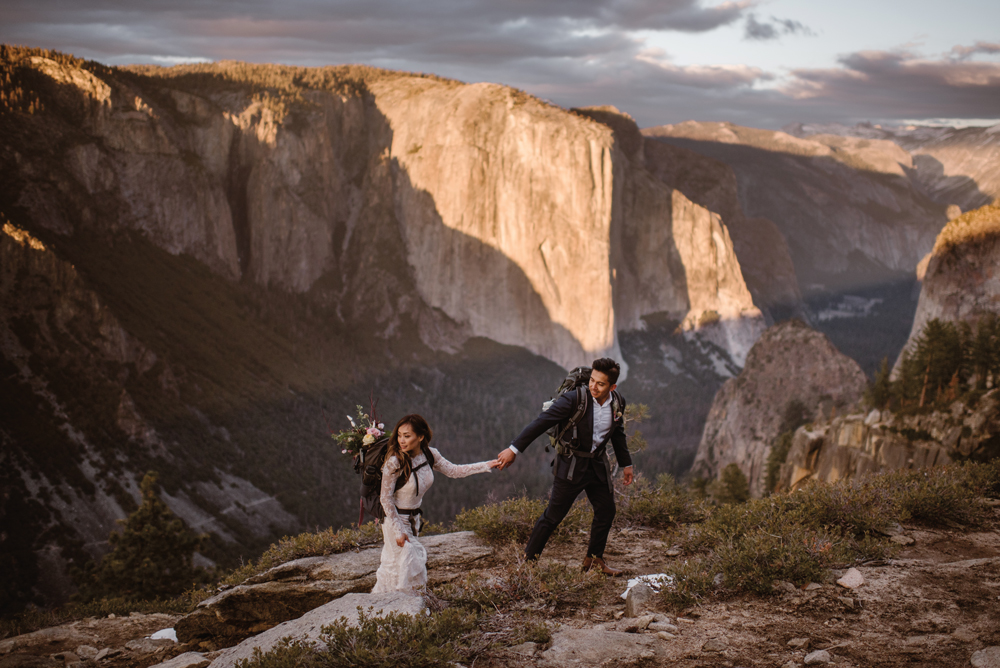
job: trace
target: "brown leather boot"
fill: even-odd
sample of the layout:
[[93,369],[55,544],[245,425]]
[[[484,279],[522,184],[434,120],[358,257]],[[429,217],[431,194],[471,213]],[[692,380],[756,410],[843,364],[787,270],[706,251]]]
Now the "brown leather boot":
[[623,571],[609,567],[603,559],[599,557],[588,557],[583,560],[582,569],[583,572],[588,572],[592,567],[596,566],[600,567],[602,573],[607,576],[613,577],[622,575]]

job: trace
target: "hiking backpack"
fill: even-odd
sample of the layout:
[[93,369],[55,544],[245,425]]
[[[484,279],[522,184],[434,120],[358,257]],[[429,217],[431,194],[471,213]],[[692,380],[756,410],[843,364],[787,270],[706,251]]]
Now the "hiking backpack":
[[[355,472],[361,474],[362,478],[360,492],[360,509],[358,527],[362,524],[366,513],[371,517],[380,522],[385,519],[385,511],[381,504],[380,496],[382,480],[382,471],[388,450],[389,436],[383,436],[358,454],[355,458],[354,465]],[[429,466],[433,468],[434,458],[428,446],[421,446],[421,450],[424,454],[426,459],[424,463],[412,468],[411,475],[424,466]],[[396,481],[395,488],[396,492],[405,485],[408,479],[401,476]]]
[[[575,409],[572,415],[566,420],[546,431],[550,440],[550,445],[560,455],[568,454],[572,450],[580,450],[577,426],[586,412],[589,392],[589,382],[592,371],[591,367],[581,366],[573,369],[566,377],[557,390],[555,397],[542,404],[543,411],[548,410],[558,397],[568,392],[575,392],[576,396]],[[612,410],[615,415],[620,414],[621,398],[616,391],[612,391]],[[547,452],[550,446],[545,446]]]

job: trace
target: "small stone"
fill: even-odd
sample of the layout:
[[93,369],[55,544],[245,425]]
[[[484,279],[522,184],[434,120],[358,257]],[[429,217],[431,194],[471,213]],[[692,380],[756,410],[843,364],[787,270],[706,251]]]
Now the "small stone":
[[890,538],[891,542],[904,546],[914,545],[915,541],[912,537],[902,534],[894,535]]
[[108,619],[116,619],[116,615],[113,613],[112,613],[107,616]]
[[810,638],[804,637],[799,638],[794,638],[790,640],[786,643],[788,647],[794,649],[803,650],[809,647],[810,642]]
[[645,660],[651,659],[655,657],[655,652],[648,650],[639,653],[639,658]]
[[904,530],[900,524],[896,523],[892,523],[881,529],[876,529],[877,532],[885,536],[892,536],[904,533]]
[[665,551],[666,556],[671,557],[676,557],[681,555],[682,551],[675,547],[669,549]]
[[95,660],[99,652],[98,648],[86,645],[80,645],[75,650],[75,652],[80,658],[88,660]]
[[678,616],[677,621],[682,623],[691,624],[695,623],[693,619],[683,617],[679,617]]
[[624,616],[625,612],[624,610],[619,610],[621,611],[616,611],[614,614],[614,619],[618,620],[622,618]]
[[838,601],[843,604],[847,608],[853,610],[856,604],[855,600],[849,597],[838,597]]
[[978,639],[978,634],[967,627],[960,627],[950,635],[958,641],[970,643]]
[[848,589],[854,589],[863,585],[865,581],[861,573],[855,568],[850,568],[836,583],[841,586]]
[[100,661],[106,658],[111,658],[118,655],[122,653],[122,650],[117,648],[104,648],[99,651],[95,657],[95,661]]
[[654,595],[653,589],[645,583],[639,582],[630,589],[626,597],[625,608],[625,617],[638,617],[642,612],[648,606]]
[[664,622],[653,622],[648,626],[648,630],[653,631],[659,632],[661,631],[670,633],[675,634],[679,632],[678,628],[672,624]]
[[797,589],[793,583],[785,581],[776,581],[772,587],[776,589],[788,593],[794,594],[797,593]]
[[974,668],[1000,668],[1000,646],[992,646],[978,651],[972,654],[971,663]]
[[710,639],[703,644],[702,650],[708,652],[719,652],[723,651],[728,647],[728,643],[725,638],[714,638]]
[[904,644],[908,646],[917,646],[929,644],[930,640],[927,635],[918,635],[916,636],[911,636],[905,639]]
[[658,631],[656,634],[660,639],[665,640],[670,640],[675,638],[676,636],[670,632],[662,631]]
[[793,660],[789,660],[789,661],[784,664],[783,664],[781,668],[799,668],[799,664]]
[[537,643],[533,642],[526,642],[509,648],[509,651],[515,654],[526,656],[530,656],[534,655],[538,647]]
[[808,592],[817,590],[822,588],[821,584],[813,582],[809,582],[803,589]]
[[830,653],[825,650],[817,650],[806,655],[804,659],[804,665],[816,665],[829,663],[832,659]]
[[637,618],[636,617],[635,624],[638,630],[644,630],[648,628],[653,621],[653,615],[645,615]]

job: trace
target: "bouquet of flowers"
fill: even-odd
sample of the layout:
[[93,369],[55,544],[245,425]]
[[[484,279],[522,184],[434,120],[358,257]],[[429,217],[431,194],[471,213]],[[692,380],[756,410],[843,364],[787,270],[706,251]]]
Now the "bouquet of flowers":
[[347,416],[352,428],[332,433],[331,436],[341,449],[341,453],[354,458],[384,435],[385,424],[378,421],[374,403],[371,407],[371,415],[365,413],[362,406],[357,405],[357,413],[355,417]]

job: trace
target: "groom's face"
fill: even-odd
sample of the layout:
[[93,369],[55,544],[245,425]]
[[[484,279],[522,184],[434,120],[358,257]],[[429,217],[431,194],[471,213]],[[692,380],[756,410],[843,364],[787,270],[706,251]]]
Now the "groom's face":
[[610,383],[608,376],[604,373],[596,370],[592,370],[589,386],[590,393],[597,402],[603,405],[612,391],[617,386]]

